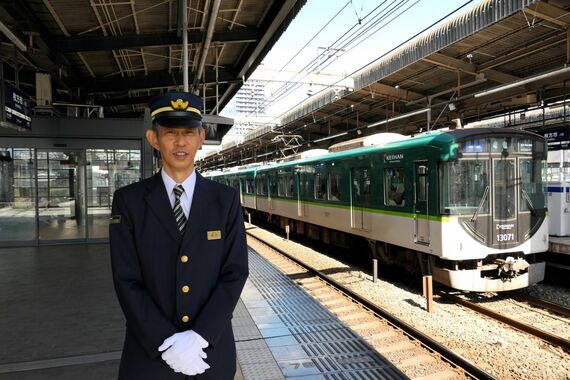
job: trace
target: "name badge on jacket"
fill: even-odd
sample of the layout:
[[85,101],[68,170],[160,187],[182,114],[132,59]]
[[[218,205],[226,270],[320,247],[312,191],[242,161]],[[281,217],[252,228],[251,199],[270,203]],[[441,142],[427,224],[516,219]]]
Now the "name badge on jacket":
[[212,231],[207,231],[207,240],[217,240],[221,239],[221,231],[219,230],[210,230]]

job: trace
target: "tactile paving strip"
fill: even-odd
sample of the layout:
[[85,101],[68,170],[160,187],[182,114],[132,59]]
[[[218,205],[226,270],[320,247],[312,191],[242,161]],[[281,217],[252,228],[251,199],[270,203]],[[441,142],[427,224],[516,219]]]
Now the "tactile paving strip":
[[[292,379],[407,379],[407,377],[385,358],[372,349],[363,339],[345,325],[334,315],[316,301],[301,288],[251,249],[249,256],[250,276],[242,295],[243,302],[261,335],[285,378]],[[259,354],[256,359],[243,356],[245,362],[254,361],[269,363],[265,354]],[[247,342],[240,342],[236,333],[237,347]],[[268,379],[266,372],[262,377],[250,379]],[[242,360],[238,350],[238,356],[242,366]],[[246,370],[243,377],[247,380]],[[250,340],[246,344],[255,344]]]

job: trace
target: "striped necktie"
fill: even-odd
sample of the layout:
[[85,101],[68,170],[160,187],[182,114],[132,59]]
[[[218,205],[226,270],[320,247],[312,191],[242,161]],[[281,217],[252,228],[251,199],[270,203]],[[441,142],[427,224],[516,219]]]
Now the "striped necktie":
[[183,236],[187,221],[186,217],[183,211],[180,200],[180,196],[184,193],[184,188],[180,185],[176,185],[173,190],[175,195],[174,209],[173,209],[177,225],[180,232]]

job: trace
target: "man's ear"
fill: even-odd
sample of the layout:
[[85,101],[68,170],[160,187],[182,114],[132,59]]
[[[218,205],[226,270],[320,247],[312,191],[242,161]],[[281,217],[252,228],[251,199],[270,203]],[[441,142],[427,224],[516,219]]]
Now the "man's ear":
[[206,135],[205,132],[205,128],[202,127],[200,132],[200,146],[202,146],[205,142]]
[[158,142],[158,138],[157,133],[156,131],[152,129],[148,129],[145,134],[146,138],[149,143],[154,149],[159,150]]

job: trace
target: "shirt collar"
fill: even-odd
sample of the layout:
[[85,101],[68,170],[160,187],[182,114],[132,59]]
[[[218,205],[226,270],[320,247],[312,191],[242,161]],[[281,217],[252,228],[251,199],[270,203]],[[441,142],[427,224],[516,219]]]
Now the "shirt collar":
[[[162,169],[161,172],[162,179],[166,189],[168,195],[173,194],[173,190],[176,185],[178,185],[166,172],[166,171]],[[190,176],[189,176],[181,183],[186,193],[192,189],[196,181],[196,177],[195,170],[193,170]]]

